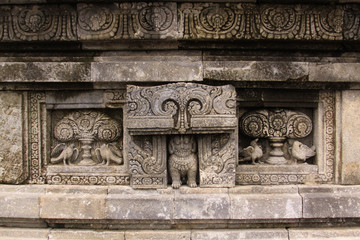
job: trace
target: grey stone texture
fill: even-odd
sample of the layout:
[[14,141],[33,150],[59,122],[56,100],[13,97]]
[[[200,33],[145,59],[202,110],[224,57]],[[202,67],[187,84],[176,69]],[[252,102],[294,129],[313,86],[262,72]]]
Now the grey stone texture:
[[23,114],[27,114],[23,110],[23,94],[18,92],[4,91],[0,93],[0,136],[1,134],[0,143],[1,147],[0,152],[0,182],[7,183],[21,183],[26,177],[26,166],[23,159],[23,155],[25,146],[23,144],[23,130],[25,130],[23,124]]
[[358,186],[333,186],[329,185],[315,186],[245,186],[228,189],[224,188],[191,188],[184,186],[177,190],[171,188],[154,190],[136,190],[126,186],[58,186],[54,185],[48,186],[17,186],[1,185],[0,202],[3,209],[0,213],[0,217],[4,218],[41,219],[57,219],[57,221],[86,220],[120,220],[124,222],[139,221],[162,221],[173,222],[205,220],[237,221],[242,220],[258,221],[262,219],[273,221],[280,219],[328,219],[359,218],[359,212],[360,190]]
[[342,94],[341,109],[342,107],[342,126],[347,126],[342,128],[341,163],[341,182],[344,184],[360,184],[360,162],[358,157],[360,154],[360,149],[357,145],[355,139],[357,139],[360,134],[360,122],[355,120],[359,118],[358,117],[360,103],[360,91],[350,91],[343,91]]
[[246,186],[244,187],[237,187],[229,190],[229,194],[231,203],[230,213],[231,219],[266,219],[273,218],[271,219],[302,218],[302,197],[298,193],[298,188],[293,186],[280,186],[264,187]]
[[24,57],[16,58],[2,58],[0,65],[0,81],[5,82],[96,82],[100,83],[117,82],[176,82],[209,80],[232,81],[270,81],[279,82],[290,81],[313,82],[351,82],[356,83],[360,82],[359,63],[355,62],[332,62],[332,59],[319,63],[300,60],[296,61],[292,60],[286,61],[280,59],[274,60],[267,58],[252,61],[242,60],[237,57],[220,56],[216,58],[208,56],[205,52],[194,50],[173,51],[169,50],[158,52],[147,52],[143,51],[133,52],[124,51],[120,53],[113,52],[103,53],[98,56],[87,58],[82,62],[76,62],[70,58],[58,63],[55,58],[31,58],[32,62],[28,62],[29,58]]
[[335,186],[326,185],[316,188],[309,186],[299,186],[299,192],[302,197],[303,203],[302,210],[303,218],[356,218],[360,212],[360,193],[356,186],[351,186],[347,187],[343,186]]
[[312,229],[313,228],[286,228],[250,229],[236,229],[229,230],[224,229],[202,230],[129,230],[125,231],[119,230],[105,230],[61,229],[22,228],[0,227],[0,235],[2,240],[76,240],[103,240],[107,239],[112,240],[165,240],[169,239],[180,240],[216,240],[220,239],[227,240],[241,239],[258,240],[306,240],[304,239],[315,240],[331,239],[340,240],[359,240],[360,228],[356,227]]

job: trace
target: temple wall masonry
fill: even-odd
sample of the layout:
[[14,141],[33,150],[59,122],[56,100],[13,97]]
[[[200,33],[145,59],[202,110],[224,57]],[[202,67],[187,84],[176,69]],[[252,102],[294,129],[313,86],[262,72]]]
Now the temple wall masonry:
[[69,0],[65,1],[35,0],[6,0],[0,4],[0,239],[92,239],[192,239],[359,239],[360,233],[360,66],[360,6],[358,1],[240,1],[127,1]]

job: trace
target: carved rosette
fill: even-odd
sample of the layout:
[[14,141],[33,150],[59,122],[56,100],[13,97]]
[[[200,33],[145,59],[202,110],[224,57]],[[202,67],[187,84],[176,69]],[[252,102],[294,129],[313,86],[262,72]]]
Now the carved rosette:
[[312,130],[312,121],[308,116],[302,113],[281,109],[268,110],[258,110],[247,113],[243,115],[240,121],[240,127],[243,133],[253,138],[266,138],[269,140],[272,150],[269,158],[264,162],[271,164],[283,164],[287,163],[282,150],[283,145],[286,139],[290,138],[294,139],[299,138],[303,138],[309,135]]
[[260,11],[261,24],[260,31],[261,35],[265,38],[273,39],[285,39],[290,36],[294,38],[298,35],[300,28],[301,21],[299,21],[299,15],[296,8],[292,6],[286,6],[279,5],[281,6],[263,6]]
[[116,10],[116,5],[101,5],[101,6],[89,4],[78,4],[78,34],[80,39],[110,39],[114,37],[118,31],[119,23],[119,15],[115,14]]
[[[81,110],[79,111],[72,112],[64,117],[58,122],[56,124],[54,128],[54,136],[60,143],[52,151],[62,151],[59,156],[52,158],[51,162],[57,162],[63,160],[66,165],[66,161],[73,162],[77,162],[78,153],[78,149],[74,148],[74,141],[80,141],[82,152],[81,160],[76,164],[83,165],[96,165],[100,159],[106,161],[100,157],[103,156],[108,155],[107,164],[110,161],[121,163],[121,160],[117,160],[116,155],[120,158],[121,153],[116,152],[120,150],[105,144],[112,143],[119,139],[122,131],[119,123],[109,117],[105,114],[100,112],[94,111]],[[97,149],[99,153],[98,159],[93,159],[92,151],[94,150],[92,145],[96,141],[103,143],[103,147]],[[75,159],[70,158],[75,154]],[[65,150],[63,146],[67,146]]]
[[173,37],[177,38],[177,4],[173,2],[163,3],[165,2],[152,2],[150,3],[133,3],[131,10],[131,16],[129,20],[129,34],[136,38],[154,38],[156,35],[156,38],[164,38]]

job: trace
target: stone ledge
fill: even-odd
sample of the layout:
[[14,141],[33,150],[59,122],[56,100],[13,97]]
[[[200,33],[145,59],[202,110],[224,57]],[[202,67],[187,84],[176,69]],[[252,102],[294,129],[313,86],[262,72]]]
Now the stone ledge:
[[247,61],[226,59],[208,60],[202,60],[202,53],[198,51],[189,51],[176,53],[171,52],[162,52],[162,55],[145,53],[132,54],[128,56],[108,56],[96,57],[87,62],[50,62],[48,58],[46,62],[36,61],[31,63],[27,62],[13,62],[11,58],[0,63],[0,82],[18,83],[37,82],[49,83],[56,82],[90,82],[94,83],[131,82],[172,82],[209,80],[243,82],[286,82],[317,83],[360,83],[360,63],[352,62],[321,62],[323,63],[288,61]]
[[0,230],[0,239],[25,240],[69,240],[73,239],[80,240],[125,240],[135,240],[139,239],[144,240],[154,240],[152,239],[163,240],[169,239],[178,240],[216,240],[221,239],[225,240],[242,239],[262,239],[291,240],[309,240],[334,239],[345,239],[352,240],[359,239],[360,232],[360,228],[317,228],[308,229],[298,228],[291,228],[287,229],[283,228],[256,229],[228,230],[223,229],[213,230],[144,230],[132,231],[89,230],[76,229],[66,230],[61,229],[37,228],[32,229],[26,228],[2,228]]
[[162,221],[166,225],[176,224],[186,221],[191,225],[191,221],[217,221],[221,222],[250,220],[254,222],[261,222],[264,218],[268,223],[272,221],[285,223],[298,222],[307,219],[322,219],[326,221],[349,218],[356,219],[360,218],[360,186],[305,186],[300,185],[288,186],[241,186],[233,188],[208,189],[181,187],[179,191],[170,188],[157,190],[134,190],[130,187],[122,186],[62,186],[52,185],[22,186],[0,185],[0,202],[3,209],[0,213],[2,218],[13,219],[36,219],[48,221],[55,220],[59,223],[63,221],[67,222],[83,220],[87,223],[98,221],[104,223],[114,221],[130,222],[137,221]]

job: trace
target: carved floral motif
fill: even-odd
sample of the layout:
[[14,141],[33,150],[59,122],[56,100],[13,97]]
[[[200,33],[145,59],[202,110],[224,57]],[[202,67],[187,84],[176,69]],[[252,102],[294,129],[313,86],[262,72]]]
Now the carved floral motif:
[[[57,122],[54,128],[54,137],[61,143],[54,147],[52,154],[51,163],[63,162],[66,166],[66,164],[76,163],[80,165],[95,165],[98,161],[109,165],[111,161],[122,165],[122,155],[119,149],[114,145],[109,144],[120,138],[122,130],[119,123],[109,117],[105,114],[100,112],[94,111],[81,110],[70,113]],[[95,149],[98,159],[94,161],[92,154],[93,146],[92,146],[95,141],[105,142],[101,147]],[[78,141],[81,143],[82,155],[80,160],[78,163],[79,150],[75,148],[74,141]]]
[[272,110],[259,110],[247,113],[243,115],[240,121],[240,127],[244,134],[254,138],[265,138],[269,139],[270,145],[272,148],[269,158],[265,160],[266,163],[273,164],[283,164],[287,163],[282,150],[283,145],[286,139],[291,138],[302,138],[308,136],[312,130],[312,123],[310,118],[304,114],[297,112],[281,109],[276,109]]

